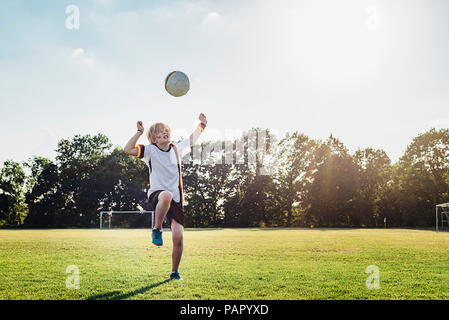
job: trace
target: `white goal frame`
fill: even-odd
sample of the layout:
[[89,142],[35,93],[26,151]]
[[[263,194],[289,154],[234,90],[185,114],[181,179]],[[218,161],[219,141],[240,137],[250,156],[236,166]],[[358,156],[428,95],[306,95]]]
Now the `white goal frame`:
[[144,210],[140,211],[101,211],[100,214],[100,229],[103,229],[103,215],[106,214],[109,216],[109,222],[108,224],[109,228],[107,229],[111,229],[111,225],[112,215],[115,214],[151,214],[151,227],[153,230],[154,226],[154,211],[147,211]]
[[444,225],[445,221],[449,230],[449,203],[442,203],[444,204],[440,204],[436,205],[436,211],[435,215],[436,223],[436,231],[439,231],[439,216],[438,214],[440,213],[441,230],[445,229],[444,228]]

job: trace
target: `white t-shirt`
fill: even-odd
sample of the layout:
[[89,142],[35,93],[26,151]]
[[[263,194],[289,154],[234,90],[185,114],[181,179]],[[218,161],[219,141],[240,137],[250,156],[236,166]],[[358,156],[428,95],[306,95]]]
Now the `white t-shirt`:
[[[148,192],[148,196],[155,191],[162,190],[170,191],[172,193],[174,202],[180,202],[179,181],[179,173],[176,153],[173,147],[171,145],[168,151],[163,151],[156,144],[144,145],[144,152],[141,160],[145,162],[149,168],[149,172],[150,188]],[[175,144],[177,146],[180,158],[181,158],[190,152],[190,137]]]

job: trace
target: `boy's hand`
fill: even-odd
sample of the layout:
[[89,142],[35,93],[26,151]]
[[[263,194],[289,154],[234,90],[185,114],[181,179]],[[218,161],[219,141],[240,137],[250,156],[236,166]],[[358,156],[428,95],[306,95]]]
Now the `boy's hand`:
[[142,121],[138,121],[137,124],[137,130],[142,133],[144,132],[144,129]]
[[207,124],[207,120],[206,116],[202,113],[199,115],[199,119],[202,123]]

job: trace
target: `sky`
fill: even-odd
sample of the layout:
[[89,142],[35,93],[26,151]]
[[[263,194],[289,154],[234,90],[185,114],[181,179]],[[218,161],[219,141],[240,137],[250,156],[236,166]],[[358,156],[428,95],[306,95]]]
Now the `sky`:
[[[445,0],[225,0],[166,0],[162,1],[144,0],[69,0],[1,0],[0,8],[0,162],[7,160],[24,161],[35,155],[54,158],[58,140],[80,134],[106,134],[114,145],[123,146],[136,131],[136,121],[142,120],[146,129],[154,122],[162,121],[171,125],[173,138],[185,137],[196,127],[199,113],[205,113],[209,122],[201,140],[232,138],[253,127],[268,128],[281,138],[287,132],[299,131],[315,139],[326,139],[331,134],[339,139],[353,152],[359,148],[373,147],[385,150],[393,162],[398,160],[414,137],[434,127],[449,128],[449,2]],[[165,77],[173,70],[184,71],[190,78],[191,88],[187,95],[177,98],[168,95],[164,88]],[[79,11],[79,27],[76,18],[74,8]],[[143,136],[138,143],[146,143]]]

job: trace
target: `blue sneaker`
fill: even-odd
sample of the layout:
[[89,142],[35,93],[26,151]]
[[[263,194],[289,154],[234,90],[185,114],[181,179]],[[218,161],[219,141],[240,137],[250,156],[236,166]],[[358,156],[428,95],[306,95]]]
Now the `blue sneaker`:
[[178,271],[173,272],[173,270],[170,275],[170,280],[183,280],[180,275]]
[[152,243],[157,246],[162,246],[163,244],[162,235],[162,231],[161,231],[158,229],[153,229],[152,232]]

